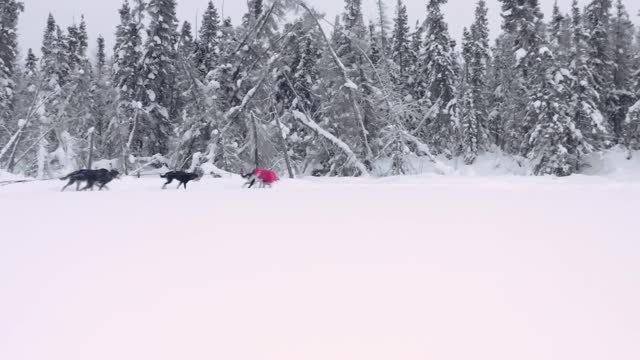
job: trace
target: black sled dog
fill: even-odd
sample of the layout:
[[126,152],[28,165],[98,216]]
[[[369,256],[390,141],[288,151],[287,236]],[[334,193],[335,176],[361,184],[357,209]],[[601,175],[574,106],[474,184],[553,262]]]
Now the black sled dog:
[[[115,170],[97,169],[99,170],[82,169],[71,173],[60,179],[63,180],[68,180],[68,183],[63,187],[61,191],[65,191],[70,186],[76,182],[76,191],[83,191],[89,189],[93,190],[93,188],[97,183],[100,191],[104,188],[108,189],[107,184],[119,177],[119,172]],[[83,181],[87,184],[80,190],[80,185]]]
[[173,179],[178,181],[178,190],[182,185],[186,191],[187,185],[190,181],[197,181],[201,179],[203,173],[197,172],[192,173],[181,171],[172,171],[160,176],[168,181],[164,184],[162,188],[165,189],[168,184],[172,183]]

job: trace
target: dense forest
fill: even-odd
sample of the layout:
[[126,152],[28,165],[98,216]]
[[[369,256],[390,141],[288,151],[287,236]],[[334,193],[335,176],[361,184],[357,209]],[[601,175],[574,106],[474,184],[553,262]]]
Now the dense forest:
[[477,0],[475,20],[465,30],[461,44],[451,37],[441,9],[448,0],[426,0],[425,20],[410,25],[404,0],[394,1],[394,9],[377,0],[377,18],[364,22],[361,0],[345,0],[344,12],[335,19],[326,19],[303,0],[248,0],[248,11],[238,23],[222,17],[211,1],[197,26],[177,21],[175,0],[125,0],[119,10],[120,22],[114,29],[117,38],[112,52],[106,49],[103,37],[97,38],[97,57],[90,58],[85,19],[64,29],[50,15],[45,24],[41,52],[19,54],[16,31],[20,13],[28,9],[19,0],[0,0],[0,169],[42,178],[88,166],[92,159],[109,159],[125,172],[142,165],[187,169],[203,166],[233,172],[245,171],[257,165],[279,169],[290,175],[339,176],[367,175],[385,163],[384,175],[412,174],[412,159],[458,158],[470,165],[484,152],[500,152],[533,164],[534,174],[565,176],[581,171],[585,155],[617,146],[640,150],[640,34],[621,0],[591,0],[583,8],[574,0],[569,13],[563,13],[556,4],[552,16],[544,18],[538,0],[501,0],[502,33],[489,35],[486,1]]

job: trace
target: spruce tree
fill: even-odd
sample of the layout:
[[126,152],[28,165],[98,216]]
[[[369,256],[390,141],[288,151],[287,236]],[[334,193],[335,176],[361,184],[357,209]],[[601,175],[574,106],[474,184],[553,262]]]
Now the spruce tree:
[[368,56],[374,66],[377,66],[383,58],[382,50],[380,47],[379,35],[376,31],[376,26],[371,20],[369,24],[368,41]]
[[556,0],[554,4],[551,21],[548,27],[549,29],[549,37],[551,49],[555,55],[557,60],[563,63],[567,63],[569,50],[571,46],[571,32],[570,28],[571,20],[567,15],[562,14],[558,5],[558,1]]
[[[511,55],[506,54],[505,56],[513,56],[515,60],[515,71],[511,75],[516,77],[511,90],[516,94],[510,94],[504,98],[510,102],[503,105],[505,109],[513,110],[505,120],[504,149],[513,154],[524,155],[529,152],[530,144],[525,135],[531,132],[538,120],[538,115],[526,110],[531,110],[528,105],[535,94],[533,93],[537,87],[541,86],[539,74],[540,51],[544,46],[544,32],[543,19],[538,0],[500,0],[502,4],[503,29],[506,33],[502,46],[511,47]],[[506,63],[510,62],[504,56],[501,60]]]
[[250,27],[255,25],[263,13],[263,0],[247,0],[247,8],[248,12],[243,16],[243,25],[246,27]]
[[333,31],[331,35],[331,42],[332,46],[336,49],[339,49],[342,45],[344,41],[343,39],[345,36],[344,27],[343,27],[341,18],[338,14],[334,20],[333,27]]
[[491,142],[507,153],[517,154],[522,136],[515,120],[522,114],[521,102],[517,95],[523,93],[522,85],[519,80],[520,79],[516,58],[513,52],[513,35],[504,33],[498,37],[493,50],[493,61],[490,69],[489,84],[490,93],[488,100],[489,104],[488,131]]
[[570,97],[569,80],[565,73],[559,65],[549,49],[541,48],[540,55],[539,70],[535,76],[537,85],[532,93],[532,97],[527,108],[527,116],[535,117],[535,125],[531,133],[528,137],[529,149],[527,155],[533,161],[535,166],[534,170],[536,175],[546,175],[567,176],[573,174],[576,170],[577,158],[574,144],[581,138],[581,134],[577,131],[570,112],[568,101]]
[[117,50],[121,48],[121,41],[126,38],[126,35],[129,30],[129,24],[132,19],[132,15],[130,6],[128,0],[124,0],[124,1],[121,7],[118,11],[120,19],[119,23],[116,27],[115,37],[114,54],[114,59],[118,59],[119,55]]
[[470,164],[474,162],[479,152],[486,150],[488,146],[488,129],[487,76],[490,53],[489,44],[488,11],[485,0],[479,0],[475,12],[476,17],[469,33],[465,28],[465,36],[463,48],[463,53],[465,60],[465,81],[463,101],[462,133],[463,137],[463,150],[466,163]]
[[143,126],[141,122],[143,84],[145,80],[142,70],[142,41],[140,33],[140,26],[132,15],[128,2],[126,0],[119,12],[121,21],[116,34],[116,48],[114,49],[113,84],[117,93],[117,126],[115,126],[113,138],[117,139],[113,144],[114,149],[120,149],[126,152],[131,151],[135,153],[141,153],[143,146],[144,136],[140,128]]
[[384,0],[377,0],[378,20],[379,35],[378,39],[379,41],[378,47],[379,46],[381,50],[382,59],[386,67],[387,64],[387,60],[390,50],[388,32],[389,34],[389,24],[388,19],[386,15],[386,6]]
[[28,48],[27,56],[25,60],[25,76],[32,76],[36,74],[38,69],[38,59],[33,52],[32,48]]
[[622,143],[624,140],[623,125],[630,106],[636,101],[636,95],[633,88],[635,84],[633,80],[634,71],[633,67],[634,55],[633,51],[635,28],[623,3],[621,0],[617,0],[615,6],[615,14],[612,19],[611,28],[611,41],[613,49],[612,53],[613,77],[613,84],[610,92],[609,121],[611,125],[615,143]]
[[67,33],[65,50],[69,65],[69,101],[66,118],[68,118],[67,125],[69,134],[79,139],[86,139],[88,135],[87,132],[91,126],[91,102],[92,72],[93,70],[87,55],[88,43],[88,37],[86,23],[82,15],[80,24],[70,26]]
[[[14,142],[14,147],[5,160],[6,167],[9,172],[17,170],[26,174],[33,175],[37,170],[35,166],[36,160],[33,152],[29,152],[25,158],[19,163],[16,162],[16,155],[25,153],[31,145],[35,143],[39,134],[39,129],[41,125],[39,113],[32,111],[33,107],[38,101],[39,90],[41,85],[40,76],[38,66],[39,59],[35,55],[31,49],[28,49],[23,69],[17,78],[16,85],[16,92],[14,104],[14,118],[24,120],[22,123],[22,132],[18,139]],[[0,147],[7,143],[0,140]]]
[[217,10],[212,1],[209,1],[207,9],[203,15],[201,27],[199,31],[199,35],[196,62],[198,68],[203,76],[206,76],[210,72],[218,65],[217,61],[221,55],[221,50],[219,45],[220,41],[220,19]]
[[24,9],[23,3],[15,0],[0,0],[0,125],[4,123],[5,119],[11,118],[12,106],[14,100],[15,80],[15,71],[14,67],[18,53],[17,34],[17,28],[19,15]]
[[342,17],[342,24],[344,27],[338,48],[338,54],[342,59],[346,67],[352,68],[360,66],[362,62],[360,49],[358,47],[362,48],[365,39],[366,33],[362,11],[362,7],[361,0],[345,0],[345,11]]
[[592,0],[585,9],[584,14],[584,21],[586,36],[587,50],[587,65],[592,78],[595,91],[599,94],[598,107],[608,121],[613,109],[611,94],[613,79],[613,72],[614,68],[613,59],[613,47],[610,40],[611,12],[612,4],[612,0]]
[[624,132],[625,136],[624,141],[625,146],[630,150],[640,150],[640,101],[638,101],[630,108],[625,120],[624,127]]
[[473,61],[473,39],[471,34],[466,27],[463,31],[462,54],[464,62],[463,73],[463,82],[460,90],[461,94],[462,102],[460,109],[461,113],[460,119],[462,136],[462,154],[466,164],[472,164],[475,160],[479,151],[478,141],[479,127],[479,122],[477,116],[477,109],[474,101],[472,88],[470,84],[471,72],[471,65]]
[[[72,60],[69,55],[68,48],[68,39],[57,25],[51,13],[47,20],[47,24],[43,38],[41,67],[42,89],[42,97],[48,100],[44,103],[44,110],[41,118],[40,131],[45,138],[39,142],[38,161],[38,176],[42,177],[54,171],[71,170],[77,166],[75,140],[68,130],[76,128],[67,123],[69,111],[69,101],[73,100],[73,93],[76,87],[72,81]],[[55,167],[49,166],[56,163]]]
[[409,64],[409,69],[410,76],[406,84],[407,91],[413,98],[417,98],[416,93],[416,82],[420,74],[421,65],[419,61],[424,47],[424,35],[425,27],[417,20],[414,32],[411,35],[411,48]]
[[196,49],[196,43],[193,36],[191,23],[185,21],[182,26],[180,30],[180,35],[178,43],[178,47],[181,58],[182,57],[185,59],[192,59],[195,53]]
[[175,89],[175,71],[176,51],[175,46],[178,40],[176,10],[176,0],[151,0],[148,5],[149,23],[142,70],[144,77],[142,102],[146,110],[145,123],[140,129],[144,138],[143,153],[148,156],[156,154],[168,154],[172,129],[170,114],[173,115],[172,102]]
[[411,45],[410,32],[408,22],[408,18],[407,9],[402,0],[398,0],[396,8],[396,16],[394,20],[394,25],[392,37],[392,53],[391,58],[394,63],[394,74],[393,78],[398,88],[401,91],[406,88],[411,72]]
[[116,93],[110,81],[110,73],[108,68],[105,45],[105,41],[102,36],[98,36],[97,41],[97,46],[96,61],[91,90],[91,107],[90,111],[91,115],[90,124],[94,131],[94,143],[95,155],[101,158],[111,158],[118,157],[120,153],[117,148],[117,142],[114,142],[109,136],[108,129],[112,119],[115,115]]
[[426,101],[425,105],[430,107],[427,115],[430,121],[426,129],[416,129],[431,147],[435,153],[441,153],[451,156],[455,155],[457,144],[457,123],[456,92],[455,88],[457,80],[455,71],[456,63],[454,51],[451,47],[452,42],[448,32],[448,26],[445,22],[441,7],[448,0],[429,0],[427,7],[427,27],[424,53],[419,57],[420,72],[417,84],[418,98]]
[[[576,127],[581,133],[580,145],[577,150],[578,162],[579,157],[604,147],[607,134],[603,116],[598,106],[600,96],[595,87],[593,75],[589,66],[588,34],[585,29],[581,12],[577,0],[573,0],[572,7],[572,21],[573,45],[570,56],[570,69],[573,80],[571,87],[572,98],[571,102],[573,121]],[[576,167],[579,168],[579,162]]]

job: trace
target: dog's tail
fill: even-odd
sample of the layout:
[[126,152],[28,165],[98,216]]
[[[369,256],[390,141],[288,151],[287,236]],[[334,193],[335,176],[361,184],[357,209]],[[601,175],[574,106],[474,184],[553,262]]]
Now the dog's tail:
[[167,174],[161,174],[160,177],[162,178],[166,178],[167,176]]
[[68,180],[70,176],[71,175],[67,175],[61,178],[59,179],[62,180]]

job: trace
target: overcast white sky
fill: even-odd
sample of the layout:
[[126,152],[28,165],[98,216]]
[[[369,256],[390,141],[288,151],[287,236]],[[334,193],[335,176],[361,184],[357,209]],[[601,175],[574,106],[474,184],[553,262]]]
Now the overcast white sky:
[[[22,0],[25,4],[25,12],[21,15],[19,27],[21,49],[25,55],[28,48],[33,48],[38,54],[48,14],[50,11],[61,26],[65,27],[78,20],[81,14],[85,14],[91,38],[91,53],[95,52],[95,38],[101,33],[107,40],[108,49],[112,47],[114,30],[119,20],[117,10],[121,5],[123,0]],[[475,4],[476,0],[449,0],[444,10],[453,36],[460,39],[463,28],[472,22]],[[181,21],[186,20],[193,22],[197,14],[201,14],[209,0],[178,0],[178,15]],[[224,15],[232,17],[234,24],[238,24],[240,18],[246,9],[246,0],[213,0],[220,10],[224,1]],[[344,7],[344,0],[308,0],[315,8],[327,14],[327,19],[333,19]],[[425,18],[427,0],[405,0],[412,22]],[[498,34],[500,26],[500,3],[496,0],[487,0],[490,11],[490,16],[492,23],[492,35]],[[640,0],[625,0],[634,22],[638,23],[637,15],[640,8]],[[365,16],[372,19],[375,15],[375,0],[363,0]],[[550,14],[554,0],[541,0],[546,17]],[[396,0],[386,0],[390,17],[395,11]],[[564,11],[568,11],[572,0],[557,0]],[[581,0],[582,5],[589,0]]]

